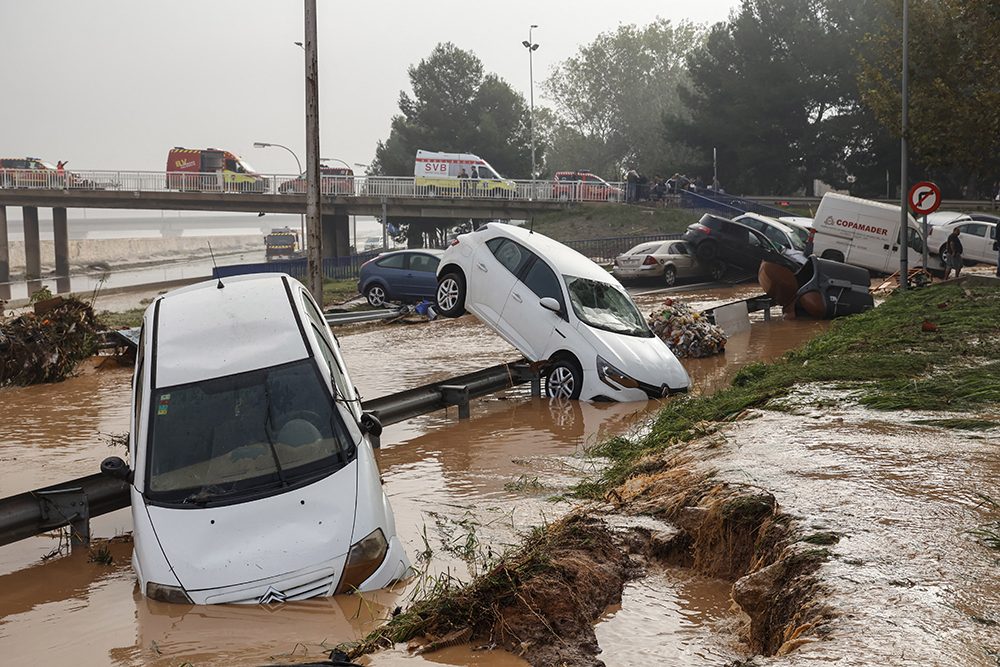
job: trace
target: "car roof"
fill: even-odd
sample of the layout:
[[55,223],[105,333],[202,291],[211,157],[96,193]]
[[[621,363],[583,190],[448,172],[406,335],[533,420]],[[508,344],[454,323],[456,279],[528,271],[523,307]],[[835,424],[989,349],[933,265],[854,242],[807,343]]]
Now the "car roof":
[[741,218],[754,218],[765,222],[787,233],[793,232],[792,227],[798,227],[801,229],[806,229],[804,226],[793,223],[787,222],[771,217],[751,212],[748,212],[734,218],[734,221],[739,222]]
[[491,237],[505,236],[520,243],[544,259],[561,274],[592,279],[596,281],[614,284],[620,284],[610,274],[584,255],[553,239],[520,227],[507,224],[489,223],[472,234],[487,232]]
[[938,225],[949,224],[955,222],[972,220],[967,214],[954,211],[944,211],[938,210],[927,215],[927,220],[929,225]]
[[289,295],[295,281],[289,275],[273,273],[243,275],[202,282],[170,292],[156,299],[146,312],[144,322],[147,326],[155,320],[154,361],[156,387],[166,387],[236,374],[306,358],[308,354]]

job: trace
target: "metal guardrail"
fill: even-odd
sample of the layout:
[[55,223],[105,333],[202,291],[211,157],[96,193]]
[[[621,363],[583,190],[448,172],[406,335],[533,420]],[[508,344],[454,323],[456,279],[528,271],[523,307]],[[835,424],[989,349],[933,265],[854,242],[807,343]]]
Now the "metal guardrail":
[[[242,192],[280,196],[303,195],[302,189],[296,186],[300,176],[287,174],[258,174],[255,180],[227,181],[217,173],[114,171],[97,171],[77,170],[60,172],[44,170],[24,170],[0,169],[0,188],[66,190],[110,190],[128,192],[163,192],[190,191],[210,193],[237,193]],[[516,186],[513,192],[498,189],[474,193],[457,188],[448,190],[448,194],[439,194],[435,188],[416,187],[414,177],[364,176],[321,178],[321,194],[335,196],[357,196],[405,198],[451,199],[509,199],[539,201],[596,202],[605,199],[565,198],[565,184],[558,186],[556,181],[542,180],[506,180]],[[623,189],[623,183],[608,183],[612,187]]]
[[[130,506],[129,485],[99,472],[82,478],[0,499],[0,546],[8,544],[66,526],[71,526],[71,544],[80,545],[89,543],[89,518]],[[362,409],[377,416],[384,426],[452,406],[459,406],[459,418],[468,418],[471,399],[531,381],[533,395],[540,395],[540,375],[524,364],[501,364],[486,369],[362,403]]]

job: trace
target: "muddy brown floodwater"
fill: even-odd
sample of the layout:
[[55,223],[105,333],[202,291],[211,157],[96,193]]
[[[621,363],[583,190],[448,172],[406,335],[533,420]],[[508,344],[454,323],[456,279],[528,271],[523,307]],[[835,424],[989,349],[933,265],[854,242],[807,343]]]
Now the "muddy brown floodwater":
[[[109,545],[115,561],[109,567],[90,561],[87,551],[61,549],[58,535],[41,536],[0,548],[0,653],[5,664],[51,664],[180,667],[250,666],[321,659],[326,648],[363,637],[432,578],[451,577],[466,580],[532,526],[559,518],[575,506],[559,494],[598,464],[582,455],[587,446],[606,436],[638,430],[659,403],[599,404],[538,400],[523,387],[474,401],[469,420],[459,420],[454,408],[386,428],[378,456],[402,541],[422,574],[392,591],[270,606],[178,606],[152,602],[139,595],[129,561],[131,546],[123,540]],[[862,565],[841,564],[844,591],[859,594],[859,608],[846,610],[845,626],[908,622],[892,605],[903,601],[973,610],[989,595],[960,596],[951,584],[961,571],[983,576],[971,539],[953,532],[952,518],[971,526],[975,515],[972,487],[995,491],[987,478],[996,479],[995,442],[953,435],[945,447],[937,430],[871,422],[871,436],[855,443],[850,428],[831,415],[765,417],[737,428],[732,435],[744,457],[723,472],[772,490],[787,509],[850,536]],[[130,369],[89,370],[58,385],[0,389],[0,493],[2,497],[96,472],[103,457],[120,453],[101,436],[128,430]],[[723,665],[748,656],[734,637],[738,619],[729,598],[730,584],[670,569],[627,584],[620,607],[609,609],[595,627],[606,665]],[[471,317],[418,325],[385,327],[339,338],[355,383],[366,400],[518,358],[516,351]],[[751,331],[731,337],[724,356],[684,362],[698,391],[712,391],[747,362],[772,359],[827,325],[818,321],[763,321],[757,313]],[[499,667],[527,664],[512,655],[463,645],[416,658],[400,647],[362,660],[376,667],[423,662]],[[702,309],[760,293],[755,285],[668,295]],[[919,547],[942,523],[969,554],[953,564],[945,552],[927,552]],[[132,530],[128,509],[91,520],[94,536],[113,539]],[[972,451],[982,465],[981,480],[966,479],[943,464]],[[895,573],[882,564],[882,539],[910,554],[911,568]],[[897,473],[908,456],[924,457],[926,479]],[[905,495],[927,501],[925,513],[894,512]],[[636,298],[645,312],[653,311],[667,295],[647,293]],[[910,445],[897,449],[884,447],[878,428]],[[945,647],[954,632],[943,626],[926,629]],[[968,641],[986,643],[984,626]],[[815,658],[835,662],[839,656],[819,653]],[[866,648],[861,626],[855,648]]]

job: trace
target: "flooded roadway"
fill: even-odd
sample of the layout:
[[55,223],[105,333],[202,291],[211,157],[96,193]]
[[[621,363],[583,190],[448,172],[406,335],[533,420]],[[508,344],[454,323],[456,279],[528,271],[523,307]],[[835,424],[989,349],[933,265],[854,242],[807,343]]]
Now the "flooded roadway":
[[[131,544],[112,543],[113,565],[89,563],[87,551],[59,552],[57,537],[43,536],[0,548],[0,653],[12,664],[67,662],[84,667],[103,665],[170,667],[275,664],[321,659],[326,648],[364,636],[421,584],[418,577],[401,590],[272,606],[181,607],[148,601],[139,594],[129,562]],[[454,408],[388,427],[378,458],[396,516],[397,529],[415,565],[430,576],[466,579],[491,555],[518,541],[519,531],[562,515],[573,503],[553,500],[594,464],[581,456],[586,446],[607,435],[638,429],[658,403],[620,404],[557,403],[531,398],[524,387],[473,402],[471,419],[459,421]],[[799,417],[769,416],[739,427],[736,435],[742,457],[724,474],[771,489],[788,510],[847,534],[862,545],[861,566],[846,566],[844,592],[864,593],[843,624],[904,623],[906,612],[884,607],[903,600],[920,606],[963,605],[971,609],[997,592],[985,582],[966,600],[958,573],[982,576],[971,561],[942,567],[946,554],[919,551],[954,514],[934,510],[907,516],[900,493],[945,504],[959,494],[964,528],[977,516],[964,489],[960,459],[948,444],[941,445],[954,469],[935,470],[933,461],[898,480],[914,447],[893,451],[875,432],[859,446],[845,422],[812,414]],[[106,455],[122,453],[103,442],[100,435],[127,431],[130,370],[88,372],[57,385],[0,390],[0,497],[92,473]],[[737,619],[730,607],[728,583],[665,571],[627,585],[621,609],[609,609],[596,628],[606,665],[723,665],[746,656],[732,638]],[[388,327],[340,339],[354,380],[366,400],[516,358],[516,351],[470,317],[421,325]],[[705,390],[727,381],[736,368],[753,360],[775,358],[826,323],[772,320],[730,340],[724,357],[684,361],[695,385]],[[476,651],[462,645],[416,659],[400,648],[365,660],[371,664],[524,665],[523,661],[499,651]],[[880,587],[868,586],[858,573],[889,566],[882,538],[907,549],[913,563],[906,588],[892,583],[885,572]],[[753,287],[672,294],[700,309],[757,294]],[[91,521],[95,536],[110,538],[132,529],[127,509]],[[983,482],[998,469],[987,455],[995,440],[976,441]],[[943,494],[940,485],[918,483],[925,474],[952,479],[954,488]],[[853,638],[858,656],[869,654],[871,630]],[[884,484],[869,483],[866,470],[874,463],[884,474]],[[663,295],[636,298],[645,312],[656,308]],[[938,430],[921,427],[915,443],[938,440]],[[931,589],[921,569],[934,558],[938,563]],[[877,520],[883,499],[898,509],[885,520]],[[912,430],[888,427],[905,442]],[[972,439],[960,438],[953,444],[965,452]],[[827,662],[844,657],[822,653],[813,657]],[[864,515],[860,530],[852,526],[850,518]],[[973,560],[973,540],[961,538]],[[880,496],[887,486],[895,491],[888,500]],[[963,660],[954,665],[995,663]],[[809,659],[805,651],[792,662]]]

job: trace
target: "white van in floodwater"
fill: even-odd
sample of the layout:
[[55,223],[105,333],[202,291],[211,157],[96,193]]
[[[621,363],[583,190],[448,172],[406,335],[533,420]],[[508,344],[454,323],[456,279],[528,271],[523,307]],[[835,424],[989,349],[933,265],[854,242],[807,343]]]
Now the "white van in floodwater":
[[[871,271],[890,274],[900,270],[899,242],[901,219],[901,212],[899,206],[828,192],[823,197],[817,210],[812,226],[815,231],[813,242],[813,254],[823,259],[838,261],[865,268]],[[917,222],[912,215],[907,214],[907,238],[908,268],[923,267],[924,239]],[[939,270],[943,268],[938,257],[931,257],[927,269]]]
[[117,456],[103,461],[102,472],[129,482],[134,530],[133,566],[143,594],[156,601],[191,604],[280,602],[383,588],[407,574],[410,563],[396,534],[393,512],[383,489],[369,436],[382,432],[377,419],[361,411],[359,397],[349,377],[336,340],[312,297],[299,282],[284,274],[256,274],[199,283],[158,297],[144,313],[133,381],[133,404],[129,442],[131,469]]

